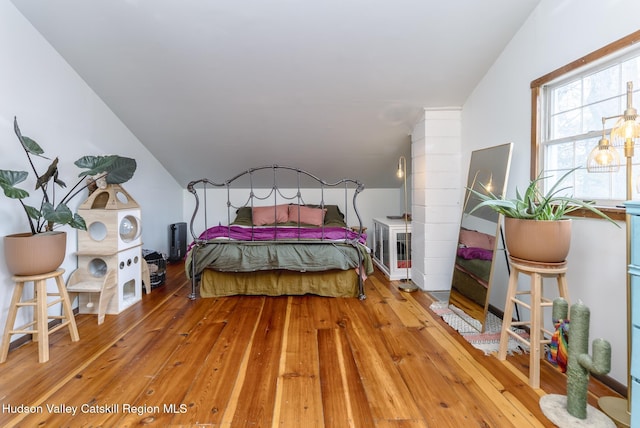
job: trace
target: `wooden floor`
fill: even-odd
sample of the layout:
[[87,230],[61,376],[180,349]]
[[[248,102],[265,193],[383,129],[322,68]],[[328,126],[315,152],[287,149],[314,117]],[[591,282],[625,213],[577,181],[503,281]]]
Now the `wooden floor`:
[[[473,348],[428,309],[431,301],[426,293],[401,293],[378,273],[366,282],[367,300],[314,297],[236,297],[190,300],[186,297],[189,290],[180,265],[170,265],[167,283],[121,314],[109,316],[100,327],[93,315],[76,316],[81,340],[73,343],[63,330],[52,334],[49,363],[37,364],[37,347],[32,342],[11,351],[7,362],[0,366],[0,426],[95,427],[157,426],[240,427],[508,427],[551,426],[539,409],[538,400],[545,392],[565,394],[564,377],[543,362],[540,391],[527,387],[527,356],[511,357],[504,363]],[[589,400],[595,405],[597,395],[613,395],[592,379]]]

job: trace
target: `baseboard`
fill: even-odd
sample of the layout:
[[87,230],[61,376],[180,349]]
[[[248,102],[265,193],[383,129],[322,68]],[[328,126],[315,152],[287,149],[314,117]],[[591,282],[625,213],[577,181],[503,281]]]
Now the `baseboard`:
[[611,389],[625,398],[628,398],[628,389],[625,385],[610,377],[606,375],[589,374],[594,378]]
[[[592,377],[596,379],[603,384],[622,396],[626,398],[628,397],[628,390],[627,386],[626,386],[615,379],[607,375],[599,375],[591,374]],[[489,305],[488,311],[499,317],[502,320],[504,316],[504,312],[498,308],[492,305]],[[522,326],[523,329],[528,330],[527,326]]]

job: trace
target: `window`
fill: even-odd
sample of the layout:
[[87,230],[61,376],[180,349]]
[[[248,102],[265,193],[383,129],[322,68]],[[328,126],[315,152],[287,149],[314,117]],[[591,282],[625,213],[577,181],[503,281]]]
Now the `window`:
[[[603,127],[602,118],[621,115],[626,107],[626,90],[628,80],[633,83],[633,105],[640,110],[640,46],[634,45],[640,38],[639,31],[532,82],[532,178],[543,172],[543,177],[550,177],[542,183],[548,188],[567,171],[573,168],[579,168],[561,187],[571,187],[569,193],[578,198],[595,201],[601,207],[615,207],[625,200],[625,173],[623,148],[619,148],[622,166],[617,173],[590,173],[585,169],[588,155],[602,137]],[[605,131],[608,139],[610,131],[616,120],[611,118],[605,122]],[[640,147],[636,147],[632,164],[640,164]]]

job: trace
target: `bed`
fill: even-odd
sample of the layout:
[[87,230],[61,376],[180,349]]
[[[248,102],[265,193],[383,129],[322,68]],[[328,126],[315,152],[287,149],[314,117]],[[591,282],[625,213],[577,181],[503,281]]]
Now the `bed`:
[[[189,226],[191,239],[185,260],[185,270],[191,282],[190,298],[238,295],[264,295],[269,296],[313,294],[332,297],[355,297],[366,299],[364,281],[374,270],[357,203],[357,197],[364,189],[363,184],[354,179],[344,179],[331,183],[299,168],[276,165],[271,165],[249,169],[221,183],[204,178],[192,181],[186,186],[196,201]],[[210,211],[218,213],[212,226],[209,220]]]

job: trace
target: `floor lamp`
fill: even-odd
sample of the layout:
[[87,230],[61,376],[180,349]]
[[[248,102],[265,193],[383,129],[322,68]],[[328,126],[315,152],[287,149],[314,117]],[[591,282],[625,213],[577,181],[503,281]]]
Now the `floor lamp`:
[[[626,160],[626,200],[632,200],[633,173],[632,160],[634,154],[635,142],[640,136],[640,123],[637,111],[632,105],[632,97],[633,87],[632,82],[627,82],[627,91],[626,95],[627,107],[622,115],[603,118],[603,136],[596,147],[590,153],[587,164],[588,172],[613,172],[618,171],[620,164],[620,158],[616,150],[606,138],[604,134],[605,122],[610,119],[618,119],[611,132],[611,138],[615,146],[623,146]],[[630,426],[631,378],[631,279],[627,271],[626,280],[627,320],[627,373],[628,399],[626,400],[615,397],[601,397],[598,403],[603,412],[613,419],[619,424],[628,427]],[[626,214],[626,255],[627,267],[630,263],[630,216]]]
[[404,156],[400,156],[398,162],[397,177],[403,179],[404,199],[404,212],[402,216],[404,221],[405,227],[404,242],[405,246],[404,246],[406,254],[405,266],[406,270],[406,277],[400,280],[401,283],[399,287],[400,290],[406,292],[414,292],[418,290],[418,287],[414,284],[410,278],[411,258],[411,252],[409,247],[408,228],[409,216],[408,209],[407,186],[407,176],[406,159]]

